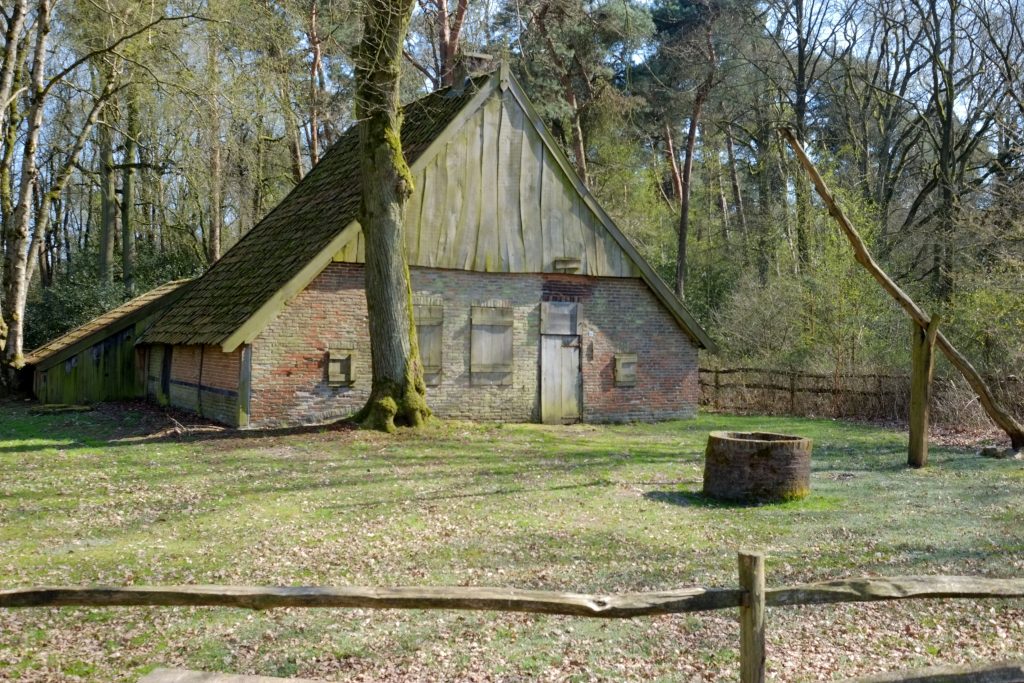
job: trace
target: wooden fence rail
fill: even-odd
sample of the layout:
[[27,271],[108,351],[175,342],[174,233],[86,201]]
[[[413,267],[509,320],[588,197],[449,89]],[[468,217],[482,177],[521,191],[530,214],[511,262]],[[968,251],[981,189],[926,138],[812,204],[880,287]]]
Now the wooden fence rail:
[[[91,607],[198,606],[229,607],[253,609],[292,608],[434,609],[515,612],[612,619],[620,619],[740,608],[741,682],[746,683],[763,682],[765,673],[765,608],[839,603],[934,599],[1024,598],[1024,579],[1003,579],[963,576],[915,576],[880,578],[856,578],[765,589],[764,556],[758,553],[739,553],[739,589],[690,587],[669,591],[601,595],[547,591],[473,587],[422,587],[370,588],[217,586],[49,587],[0,590],[0,608],[87,606]],[[990,680],[965,678],[956,680]]]
[[[733,367],[729,368],[699,368],[699,379],[701,404],[711,408],[752,413],[904,420],[908,418],[910,375],[875,373],[816,373],[773,368]],[[971,401],[971,394],[965,388],[958,397],[958,384],[948,380],[935,382],[932,402],[940,408],[935,413],[936,421],[957,420],[961,416],[949,414],[951,406]],[[1024,378],[1016,376],[984,378],[1003,400],[1017,410],[1024,410]]]

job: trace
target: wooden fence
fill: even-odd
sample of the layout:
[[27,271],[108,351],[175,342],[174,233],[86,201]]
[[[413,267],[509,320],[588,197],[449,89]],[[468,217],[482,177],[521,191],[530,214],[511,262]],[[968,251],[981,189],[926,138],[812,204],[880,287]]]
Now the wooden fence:
[[[781,369],[738,367],[734,368],[700,368],[699,373],[702,405],[712,409],[740,413],[890,420],[905,421],[909,416],[910,376],[879,373],[813,373]],[[958,379],[936,378],[933,386],[932,415],[935,422],[963,422],[965,411],[983,420],[985,415],[976,405],[973,393]],[[985,378],[997,396],[1018,413],[1024,413],[1024,378],[1013,376]]]
[[[738,557],[739,588],[686,588],[669,591],[602,595],[494,588],[451,587],[366,588],[209,586],[20,588],[0,591],[0,608],[79,606],[217,606],[260,610],[280,607],[313,608],[430,609],[517,612],[613,619],[739,608],[741,681],[747,683],[764,682],[766,658],[765,637],[767,607],[936,598],[1024,598],[1024,580],[950,576],[921,576],[851,579],[772,588],[766,588],[764,555],[741,552]],[[890,681],[1024,681],[1024,675],[1012,677],[1013,671],[1024,672],[1024,664],[1017,662],[971,670],[941,671],[941,677],[928,678],[918,674],[884,679]],[[992,672],[998,670],[1001,677],[994,678]]]

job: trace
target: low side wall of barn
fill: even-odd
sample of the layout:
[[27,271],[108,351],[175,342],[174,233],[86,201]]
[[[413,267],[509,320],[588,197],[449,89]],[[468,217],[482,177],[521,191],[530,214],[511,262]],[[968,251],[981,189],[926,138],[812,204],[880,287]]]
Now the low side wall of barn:
[[145,372],[145,355],[135,347],[136,337],[148,326],[152,318],[147,318],[114,331],[106,337],[81,351],[65,357],[58,356],[56,362],[34,368],[33,377],[33,392],[42,403],[85,404],[105,401],[134,399],[146,396]]
[[225,353],[218,346],[204,345],[151,345],[149,353],[149,365],[147,375],[149,397],[159,403],[190,411],[230,426],[239,426],[244,420],[244,405],[239,402],[240,375],[244,348],[238,349],[231,353]]

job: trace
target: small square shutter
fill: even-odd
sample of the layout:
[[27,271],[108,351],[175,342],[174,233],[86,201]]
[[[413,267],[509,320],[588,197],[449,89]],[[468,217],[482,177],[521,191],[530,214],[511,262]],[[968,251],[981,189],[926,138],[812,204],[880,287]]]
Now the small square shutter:
[[442,374],[443,324],[443,306],[432,304],[423,304],[415,303],[414,308],[414,316],[421,360],[424,367],[424,379],[427,386],[440,386]]
[[471,354],[470,361],[471,385],[511,385],[513,377],[513,330],[514,308],[508,307],[473,306],[471,310]]
[[614,377],[616,386],[635,386],[637,380],[636,376],[637,354],[631,353],[620,353],[615,355]]
[[578,334],[578,316],[579,304],[574,302],[549,301],[541,303],[541,334],[572,335]]
[[351,349],[333,348],[329,348],[327,355],[327,384],[332,387],[349,386],[355,383],[354,366],[354,353]]

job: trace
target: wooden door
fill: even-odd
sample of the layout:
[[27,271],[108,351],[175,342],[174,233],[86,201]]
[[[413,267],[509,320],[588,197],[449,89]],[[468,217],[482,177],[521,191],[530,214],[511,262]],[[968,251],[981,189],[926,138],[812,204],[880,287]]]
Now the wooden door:
[[581,417],[581,387],[580,338],[575,335],[542,335],[541,372],[541,418],[544,423],[559,424],[578,422]]
[[581,418],[581,394],[582,388],[580,338],[576,333],[577,305],[560,302],[545,302],[542,306],[541,362],[541,418],[544,423],[559,424],[578,422]]

